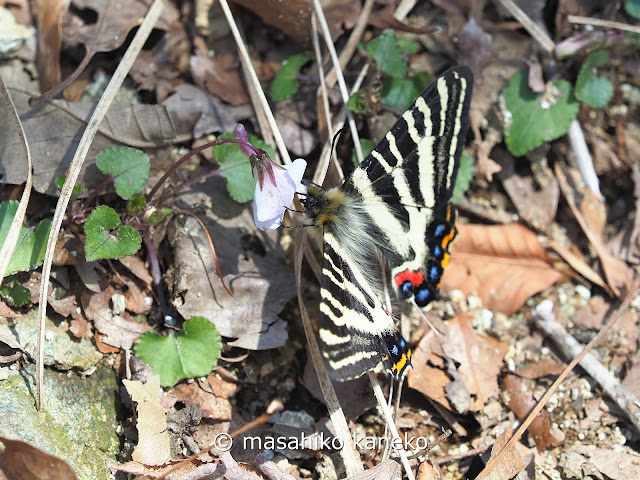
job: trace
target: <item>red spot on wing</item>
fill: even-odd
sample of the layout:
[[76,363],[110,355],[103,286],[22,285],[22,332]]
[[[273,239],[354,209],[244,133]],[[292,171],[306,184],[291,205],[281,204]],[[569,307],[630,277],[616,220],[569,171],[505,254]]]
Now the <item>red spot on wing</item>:
[[408,280],[413,286],[417,286],[421,285],[424,281],[424,274],[422,270],[419,270],[415,272],[408,270],[403,271],[395,276],[394,280],[396,287],[400,288],[403,282]]

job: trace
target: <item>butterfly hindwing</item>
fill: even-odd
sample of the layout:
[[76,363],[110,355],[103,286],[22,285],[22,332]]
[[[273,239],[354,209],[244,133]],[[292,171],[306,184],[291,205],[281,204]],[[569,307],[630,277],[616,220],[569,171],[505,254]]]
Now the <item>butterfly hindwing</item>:
[[346,182],[343,188],[359,194],[372,222],[376,223],[381,236],[390,247],[383,255],[391,270],[392,282],[401,298],[414,299],[419,306],[424,306],[436,297],[442,273],[449,259],[448,247],[455,234],[455,212],[450,203],[461,153],[469,126],[468,115],[472,85],[472,76],[468,67],[456,67],[444,73],[426,90],[402,116],[373,151]]
[[345,380],[358,377],[368,370],[373,368],[382,360],[386,369],[393,371],[400,368],[409,361],[408,345],[396,329],[392,318],[382,305],[376,292],[372,290],[366,277],[355,264],[350,264],[348,255],[337,241],[333,233],[325,233],[324,237],[319,336],[325,362],[332,377],[338,380]]

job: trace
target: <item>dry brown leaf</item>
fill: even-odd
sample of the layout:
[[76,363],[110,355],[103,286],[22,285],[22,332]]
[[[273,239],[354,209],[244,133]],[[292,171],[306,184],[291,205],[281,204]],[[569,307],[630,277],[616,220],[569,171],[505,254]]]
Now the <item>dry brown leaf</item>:
[[136,403],[138,442],[132,455],[134,461],[147,465],[162,465],[167,463],[171,458],[170,440],[167,422],[167,411],[158,401],[161,394],[160,381],[159,376],[154,375],[144,384],[140,381],[122,380],[132,400]]
[[[506,374],[502,381],[502,386],[508,397],[508,406],[516,415],[521,420],[527,416],[537,402],[532,395],[533,381],[524,380],[513,374]],[[551,431],[551,427],[548,412],[544,409],[531,423],[528,428],[529,433],[531,434],[539,451],[541,451],[547,448],[559,445],[560,441],[554,437]]]
[[9,480],[77,480],[77,476],[69,464],[65,461],[57,457],[51,455],[22,441],[9,439],[4,437],[0,437],[0,468]]
[[249,97],[242,78],[239,71],[239,65],[233,65],[234,59],[229,55],[217,55],[213,58],[199,54],[191,57],[190,62],[191,73],[195,83],[200,87],[230,104],[235,106],[248,103]]
[[126,312],[120,315],[114,315],[110,306],[112,296],[116,293],[113,287],[109,284],[108,288],[101,292],[96,294],[83,293],[82,298],[83,308],[88,319],[93,321],[96,329],[103,334],[102,341],[107,344],[117,348],[131,349],[133,345],[142,333],[150,330],[152,328],[147,324],[128,320]]
[[[311,15],[313,11],[313,0],[291,0],[284,2],[280,0],[265,0],[258,2],[251,0],[233,0],[233,3],[243,6],[262,19],[266,24],[271,25],[295,40],[297,44],[305,44],[309,42],[311,29]],[[342,0],[325,0],[321,4],[334,41],[346,29],[352,28],[361,13],[361,2],[346,2]]]
[[445,270],[442,281],[444,286],[449,289],[456,288],[467,294],[476,293],[482,300],[486,308],[509,315],[519,310],[527,299],[555,283],[562,277],[562,273],[553,268],[545,250],[532,231],[521,225],[491,226],[458,224],[458,235],[451,248],[451,263]]
[[526,467],[526,463],[516,447],[511,447],[508,451],[502,452],[503,449],[510,439],[513,433],[509,427],[503,433],[499,435],[493,447],[489,461],[487,465],[476,478],[476,480],[510,480]]
[[482,72],[487,65],[494,60],[496,55],[491,35],[483,30],[478,24],[473,16],[464,24],[458,35],[458,43],[460,50],[463,54],[463,63],[469,66],[472,70],[476,78],[482,78]]
[[[493,156],[498,160],[502,170],[498,173],[498,177],[502,183],[506,191],[521,217],[527,222],[540,230],[545,231],[552,223],[556,215],[560,194],[558,183],[550,169],[545,166],[538,166],[542,174],[535,178],[531,176],[523,176],[516,173],[514,157],[500,146],[493,150]],[[543,177],[543,181],[537,181],[539,177]]]
[[67,9],[71,0],[36,0],[34,3],[38,33],[37,37],[38,43],[37,65],[39,76],[40,88],[42,92],[48,91],[61,81],[60,54],[62,43],[62,31],[60,23],[62,15]]
[[549,357],[536,362],[530,362],[523,368],[516,369],[513,373],[520,377],[530,379],[536,379],[551,375],[556,376],[560,374],[564,369],[566,365],[557,362]]
[[174,387],[173,392],[178,400],[188,405],[195,404],[199,404],[202,417],[212,420],[221,421],[230,421],[232,416],[232,409],[230,401],[223,398],[219,398],[211,392],[206,391],[196,382],[190,383],[180,383]]
[[455,378],[456,372],[445,372],[432,366],[439,363],[437,357],[448,358],[454,361],[459,365],[457,373],[472,400],[468,410],[477,411],[483,408],[488,399],[496,396],[499,392],[497,378],[503,363],[503,357],[508,349],[507,345],[493,338],[478,334],[473,328],[473,316],[461,314],[446,322],[447,334],[442,339],[431,332],[425,336],[416,349],[412,360],[413,368],[409,373],[408,380],[409,387],[417,390],[451,410],[455,410],[448,390],[453,382],[449,375]]

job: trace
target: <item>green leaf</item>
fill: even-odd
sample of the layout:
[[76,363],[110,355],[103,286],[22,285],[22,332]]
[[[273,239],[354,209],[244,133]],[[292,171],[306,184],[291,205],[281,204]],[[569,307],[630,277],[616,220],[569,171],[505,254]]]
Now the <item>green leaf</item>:
[[576,97],[593,108],[601,108],[608,104],[613,97],[614,89],[613,85],[607,78],[596,76],[595,71],[596,67],[606,64],[609,60],[609,53],[605,50],[601,50],[591,54],[585,61],[582,66],[576,82]]
[[402,51],[407,54],[412,55],[416,53],[420,47],[419,46],[418,42],[414,41],[414,40],[404,36],[397,37],[398,43]]
[[147,220],[150,225],[155,226],[159,225],[167,216],[171,214],[173,210],[167,207],[163,207],[155,210],[149,216]]
[[370,56],[374,58],[380,70],[396,78],[402,78],[406,76],[407,67],[407,63],[403,53],[402,49],[394,32],[390,30],[371,40],[366,47],[366,51]]
[[115,210],[107,206],[99,206],[90,214],[85,224],[85,231],[86,235],[85,244],[85,254],[87,261],[91,261],[108,258],[121,258],[137,252],[141,245],[141,238],[139,232],[134,228],[128,225],[122,225],[120,218]]
[[469,188],[474,172],[474,159],[467,149],[464,149],[461,154],[459,167],[453,192],[451,202],[455,203],[461,199],[464,194]]
[[[232,199],[239,203],[249,202],[253,197],[255,190],[255,183],[252,173],[250,163],[246,156],[242,153],[236,144],[232,143],[228,143],[215,147],[214,152],[215,158],[220,166],[220,173],[227,181],[227,188]],[[275,154],[274,150],[254,135],[248,135],[249,142],[255,146],[264,150],[274,159]],[[220,136],[219,138],[230,138],[236,136],[231,133],[227,133]]]
[[[360,144],[364,158],[371,153],[375,147],[374,143],[371,140],[367,139],[360,139]],[[358,166],[358,162],[357,157],[354,150],[352,154],[352,161],[354,166]]]
[[[11,275],[21,271],[28,271],[34,269],[42,264],[46,249],[48,238],[52,223],[50,219],[42,219],[35,228],[22,226],[19,233],[17,243],[5,275]],[[3,246],[11,224],[18,208],[20,202],[13,200],[0,203],[0,247]]]
[[530,89],[528,82],[528,76],[526,71],[521,71],[514,74],[503,94],[505,103],[510,117],[505,123],[505,138],[508,149],[514,156],[521,156],[536,147],[548,141],[554,140],[565,133],[578,112],[579,102],[575,99],[571,86],[567,81],[561,80],[554,84],[559,93],[553,101],[547,100]]
[[13,306],[20,307],[26,305],[31,299],[30,291],[21,284],[14,278],[8,276],[4,281],[0,289],[2,296],[8,299]]
[[406,78],[401,78],[385,77],[383,80],[383,85],[381,103],[392,107],[400,112],[405,112],[415,99],[422,94],[431,81],[431,77],[425,72],[417,72],[414,77]]
[[[83,188],[81,184],[75,184],[72,190],[71,198],[70,198],[72,201],[77,199],[82,192]],[[58,189],[61,190],[66,180],[66,176],[64,175],[60,175],[55,178],[55,183]]]
[[221,339],[214,325],[203,317],[193,317],[184,323],[183,331],[175,335],[172,331],[165,337],[152,332],[147,332],[141,335],[135,346],[135,354],[146,363],[153,367],[154,374],[159,375],[161,385],[167,387],[172,386],[182,379],[204,376],[208,375],[217,362],[222,348]]
[[311,55],[305,53],[301,53],[292,56],[285,60],[276,74],[270,89],[270,94],[273,101],[281,101],[291,98],[298,88],[299,84],[297,77],[302,66],[310,60]]
[[369,111],[369,106],[366,101],[364,96],[364,92],[358,91],[351,95],[347,104],[347,108],[351,111],[355,113],[365,113]]
[[133,213],[137,212],[143,209],[146,205],[146,201],[145,197],[141,194],[137,192],[131,198],[127,203],[127,211]]
[[628,14],[633,17],[637,19],[640,19],[640,0],[626,0],[624,4],[624,8],[627,13]]
[[102,172],[113,177],[116,193],[123,199],[129,199],[136,193],[140,192],[145,185],[149,176],[150,166],[149,158],[143,151],[130,147],[113,147],[101,151],[97,156],[96,164]]

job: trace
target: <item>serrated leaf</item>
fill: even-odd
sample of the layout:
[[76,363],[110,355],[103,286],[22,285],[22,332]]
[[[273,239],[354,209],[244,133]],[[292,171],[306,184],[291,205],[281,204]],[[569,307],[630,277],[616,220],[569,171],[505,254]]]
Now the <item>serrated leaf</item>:
[[396,78],[402,78],[406,76],[407,67],[407,63],[403,53],[402,49],[394,32],[390,30],[373,39],[367,44],[366,51],[370,56],[374,58],[380,70]]
[[461,199],[464,194],[469,188],[474,172],[474,163],[472,155],[465,149],[461,154],[459,167],[453,192],[451,202],[454,203]]
[[154,373],[160,376],[161,385],[167,387],[172,386],[182,379],[204,376],[208,375],[217,362],[222,348],[221,339],[214,325],[203,317],[193,317],[184,323],[183,331],[176,334],[171,332],[165,337],[152,332],[147,332],[140,336],[135,346],[135,354],[146,363],[153,367]]
[[[239,203],[249,202],[253,197],[255,190],[255,183],[252,173],[250,163],[246,156],[242,153],[236,144],[230,143],[215,147],[213,153],[217,162],[220,166],[220,174],[227,180],[227,188],[232,199]],[[275,151],[265,143],[257,138],[255,135],[248,135],[249,142],[255,146],[264,150],[273,158],[275,157]],[[228,133],[220,136],[219,138],[229,138],[234,137],[234,134]]]
[[608,104],[613,97],[614,89],[613,84],[606,78],[597,76],[594,71],[596,67],[606,64],[609,60],[609,53],[605,50],[601,50],[591,54],[584,62],[582,66],[576,82],[576,97],[593,108],[601,108]]
[[113,177],[116,193],[123,199],[129,199],[136,193],[140,192],[144,187],[149,176],[150,166],[149,158],[143,151],[130,147],[113,147],[101,151],[97,156],[96,164],[102,172]]
[[[21,271],[28,271],[34,269],[42,264],[44,257],[49,234],[52,223],[50,219],[44,219],[39,222],[37,226],[29,228],[24,226],[21,227],[15,249],[5,275],[11,275]],[[5,201],[0,204],[0,248],[4,243],[12,221],[18,208],[19,201]]]
[[405,111],[420,94],[422,94],[431,81],[431,77],[426,72],[417,72],[412,78],[403,78],[385,77],[383,81],[383,85],[381,103],[389,106],[401,112]]
[[626,0],[624,4],[624,8],[627,13],[631,16],[637,19],[640,19],[640,0]]
[[31,299],[31,295],[30,290],[26,288],[14,278],[6,278],[0,288],[0,292],[4,298],[9,298],[13,305],[17,307],[21,307],[27,304]]
[[364,97],[364,92],[358,91],[351,95],[347,103],[347,109],[355,113],[365,113],[369,111],[369,106],[366,101]]
[[297,79],[301,67],[310,60],[311,55],[305,53],[301,53],[292,56],[285,60],[276,74],[270,88],[270,94],[273,101],[280,101],[288,99],[292,97],[298,89],[299,83]]
[[559,93],[552,103],[529,89],[527,71],[519,71],[511,78],[507,87],[503,93],[505,104],[510,116],[505,122],[505,138],[508,149],[514,156],[521,156],[536,147],[548,141],[554,140],[565,133],[578,112],[579,103],[575,98],[571,86],[567,81],[561,80],[554,84]]
[[121,258],[136,253],[139,249],[141,245],[141,238],[139,232],[134,228],[128,225],[122,225],[120,218],[116,212],[111,208],[107,206],[99,206],[90,214],[85,225],[85,231],[86,235],[85,244],[85,255],[87,260],[91,261],[108,258]]

